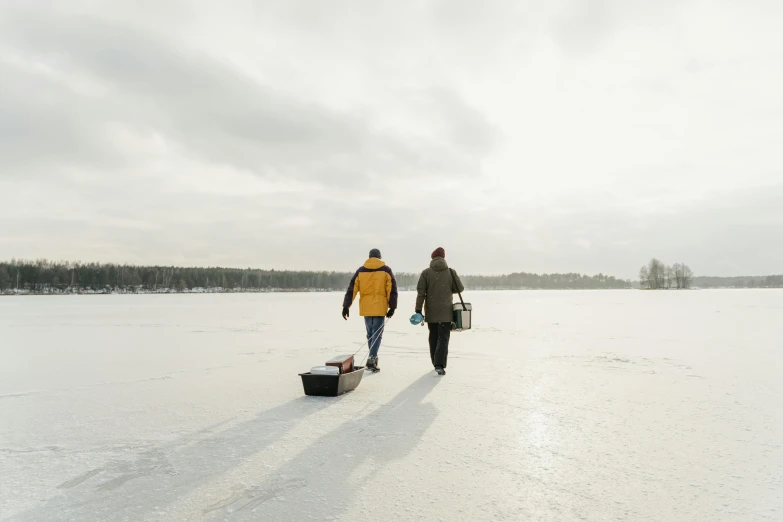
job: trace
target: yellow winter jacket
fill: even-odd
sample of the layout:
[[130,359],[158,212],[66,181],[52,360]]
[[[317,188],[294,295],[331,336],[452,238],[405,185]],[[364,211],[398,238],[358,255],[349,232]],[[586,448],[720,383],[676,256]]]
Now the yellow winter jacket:
[[382,260],[375,258],[369,258],[356,272],[350,282],[344,300],[343,307],[350,308],[357,294],[360,294],[360,316],[386,316],[388,309],[396,309],[398,296],[396,280],[392,271]]

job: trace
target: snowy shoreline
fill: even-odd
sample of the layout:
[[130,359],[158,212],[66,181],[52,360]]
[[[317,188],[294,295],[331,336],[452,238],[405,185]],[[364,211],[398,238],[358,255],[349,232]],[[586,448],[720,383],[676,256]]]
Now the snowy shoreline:
[[122,291],[124,290],[98,290],[86,289],[59,291],[37,292],[33,292],[25,290],[9,290],[4,293],[0,293],[0,297],[27,296],[62,296],[85,295],[143,295],[166,294],[210,294],[223,293],[228,294],[251,293],[315,293],[338,292],[337,290],[319,289],[238,289],[234,290],[217,288],[213,289],[194,288],[194,289],[177,290],[173,289],[149,290],[143,289]]
[[[161,294],[168,295],[191,294],[233,294],[258,293],[345,293],[341,290],[323,289],[223,289],[158,290],[154,291],[146,290],[121,291],[115,290],[107,291],[83,289],[78,291],[67,291],[33,292],[22,290],[17,291],[13,290],[0,293],[0,297],[33,296],[63,296],[86,295],[152,295]],[[494,292],[529,291],[602,291],[639,290],[631,288],[599,288],[595,289],[575,288],[471,288],[470,291]],[[399,292],[414,292],[414,288],[400,288]]]

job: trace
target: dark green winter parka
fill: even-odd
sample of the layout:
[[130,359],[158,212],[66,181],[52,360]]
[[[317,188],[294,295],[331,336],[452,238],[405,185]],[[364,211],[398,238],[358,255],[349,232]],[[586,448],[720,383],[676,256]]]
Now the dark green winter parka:
[[451,322],[453,318],[453,294],[464,291],[464,287],[456,273],[450,270],[443,257],[435,257],[431,262],[429,267],[422,272],[417,285],[417,292],[416,311],[423,311],[427,323],[442,322]]

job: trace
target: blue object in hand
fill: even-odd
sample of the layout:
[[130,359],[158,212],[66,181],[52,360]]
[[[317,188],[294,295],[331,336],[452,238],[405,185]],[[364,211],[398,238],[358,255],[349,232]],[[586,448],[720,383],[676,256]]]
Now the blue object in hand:
[[421,313],[416,313],[411,316],[410,320],[411,324],[415,325],[419,325],[420,324],[424,321],[424,317]]

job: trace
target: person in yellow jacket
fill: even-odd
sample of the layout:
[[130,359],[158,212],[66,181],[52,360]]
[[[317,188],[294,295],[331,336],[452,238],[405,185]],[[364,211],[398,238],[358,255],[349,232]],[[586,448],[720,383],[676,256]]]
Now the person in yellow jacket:
[[397,284],[392,270],[381,258],[381,252],[377,249],[372,249],[369,253],[369,259],[356,272],[350,282],[343,303],[342,317],[346,320],[349,316],[349,309],[358,294],[360,294],[360,316],[364,317],[370,352],[366,368],[373,371],[379,371],[378,362],[378,353],[381,341],[384,318],[391,318],[396,310],[398,297]]

